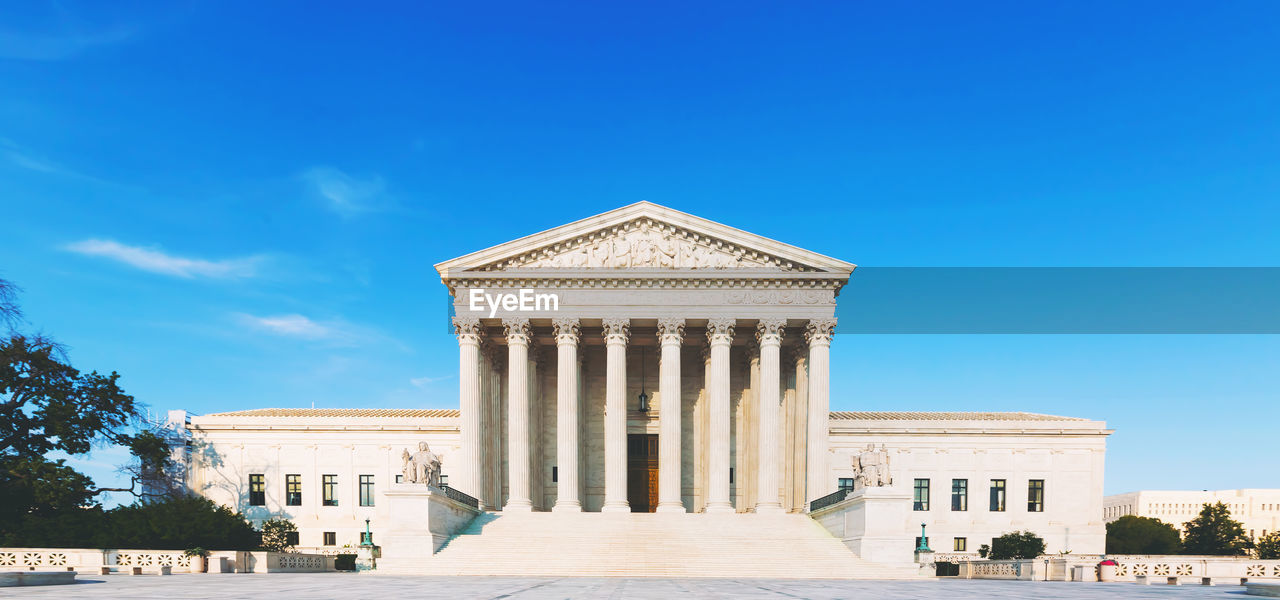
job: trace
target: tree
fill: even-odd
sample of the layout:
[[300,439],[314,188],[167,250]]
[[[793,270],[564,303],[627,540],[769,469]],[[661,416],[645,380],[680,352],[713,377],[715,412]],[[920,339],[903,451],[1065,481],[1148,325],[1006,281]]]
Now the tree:
[[1272,531],[1260,539],[1256,545],[1256,554],[1258,559],[1271,560],[1280,559],[1280,531]]
[[1252,543],[1245,534],[1243,524],[1232,519],[1228,508],[1223,502],[1211,504],[1205,503],[1198,516],[1185,524],[1185,534],[1183,540],[1183,550],[1185,554],[1200,555],[1218,555],[1227,556],[1247,554],[1252,547]]
[[273,518],[264,522],[261,529],[261,547],[269,551],[280,552],[288,552],[293,545],[290,540],[291,534],[296,534],[297,528],[290,520],[278,518]]
[[[44,335],[26,335],[15,328],[22,323],[21,311],[16,301],[16,286],[0,278],[0,325],[8,330],[0,340],[0,539],[34,539],[34,545],[55,545],[53,541],[79,539],[100,529],[103,512],[96,504],[96,495],[109,490],[142,495],[139,476],[133,478],[128,488],[97,488],[91,479],[61,461],[47,458],[54,451],[75,455],[87,453],[96,444],[120,444],[132,451],[141,471],[152,473],[173,469],[168,450],[145,432],[134,435],[134,423],[140,422],[139,404],[118,386],[119,374],[82,373],[70,365],[64,348]],[[44,531],[42,536],[31,537],[32,531]]]
[[1125,515],[1106,525],[1106,553],[1111,554],[1151,554],[1155,555],[1178,554],[1181,548],[1180,535],[1175,527],[1158,519],[1129,515]]
[[1031,531],[1008,533],[993,539],[988,557],[992,560],[1022,559],[1035,558],[1043,554],[1045,550],[1044,540]]
[[258,533],[242,514],[198,496],[181,496],[114,508],[107,513],[107,526],[95,539],[95,547],[114,548],[185,549],[196,547],[224,550],[249,550],[258,546]]
[[0,324],[4,325],[8,330],[12,331],[22,320],[22,312],[17,301],[17,292],[19,291],[16,285],[4,279],[0,279]]

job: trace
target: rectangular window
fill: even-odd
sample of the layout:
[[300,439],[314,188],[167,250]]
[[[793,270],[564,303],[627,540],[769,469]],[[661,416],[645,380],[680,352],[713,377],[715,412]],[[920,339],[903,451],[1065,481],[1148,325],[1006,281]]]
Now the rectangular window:
[[338,506],[337,489],[337,475],[330,474],[322,475],[322,504],[325,506]]
[[729,470],[729,483],[732,484],[734,483],[734,468],[730,467]]
[[852,491],[854,487],[854,478],[838,478],[838,490],[845,491]]
[[1028,491],[1027,512],[1043,512],[1044,508],[1044,488],[1045,484],[1044,480],[1029,480],[1028,485]]
[[1006,509],[1006,480],[1002,479],[992,479],[990,489],[990,511],[995,512],[1004,512]]
[[263,474],[249,474],[249,504],[252,506],[265,506],[265,483]]
[[297,474],[288,474],[286,477],[286,505],[291,506],[302,506],[302,491],[301,476]]
[[551,475],[551,479],[552,483],[558,483],[558,467],[553,465]]
[[953,543],[953,550],[958,552],[962,552],[967,551],[967,538],[963,537],[955,537]]
[[395,475],[395,483],[399,484],[404,482],[403,481],[403,476],[402,474],[399,474]]
[[444,474],[439,474],[439,485],[442,487],[449,487],[449,480],[448,475]]
[[952,489],[951,506],[951,511],[967,511],[967,479],[953,479]]
[[929,479],[914,479],[913,511],[929,511]]
[[323,532],[323,545],[328,546],[336,546],[336,532]]
[[286,544],[291,546],[295,546],[299,544],[299,533],[295,531],[296,532],[286,532]]
[[374,475],[359,475],[360,506],[374,506]]

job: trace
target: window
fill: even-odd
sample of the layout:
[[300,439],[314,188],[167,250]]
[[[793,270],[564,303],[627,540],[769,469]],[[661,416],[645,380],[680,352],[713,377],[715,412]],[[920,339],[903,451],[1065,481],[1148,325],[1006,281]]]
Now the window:
[[729,472],[729,483],[732,484],[734,483],[734,468],[730,467]]
[[252,506],[265,506],[265,483],[263,474],[249,474],[249,504]]
[[955,537],[953,541],[953,550],[958,552],[962,552],[967,551],[967,538],[963,537]]
[[338,506],[337,489],[337,475],[330,474],[322,475],[322,506]]
[[448,482],[448,475],[444,474],[439,474],[439,485],[442,487],[448,487],[449,483]]
[[291,546],[295,546],[299,544],[299,535],[297,531],[293,532],[286,532],[286,544]]
[[402,474],[399,474],[395,475],[395,483],[399,484],[404,482],[403,481],[403,476]]
[[854,478],[838,478],[838,490],[843,491],[852,491],[854,488]]
[[914,488],[913,511],[929,511],[929,479],[914,479]]
[[558,483],[558,467],[553,465],[551,475],[551,479],[552,483]]
[[1006,509],[1006,480],[1002,479],[992,479],[990,487],[990,506],[989,510],[993,512],[1004,512]]
[[336,532],[323,532],[323,545],[328,546],[336,546]]
[[952,511],[967,511],[967,479],[953,479],[952,487],[951,508]]
[[1028,512],[1043,512],[1044,508],[1044,480],[1029,480],[1028,485],[1028,495],[1027,508]]
[[288,474],[286,477],[286,505],[291,506],[302,506],[302,491],[301,476],[297,474]]
[[374,475],[359,475],[360,506],[374,506]]

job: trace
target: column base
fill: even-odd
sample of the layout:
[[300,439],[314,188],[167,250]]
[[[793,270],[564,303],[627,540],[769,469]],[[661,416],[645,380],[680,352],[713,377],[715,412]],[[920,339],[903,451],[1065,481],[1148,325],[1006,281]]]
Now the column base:
[[758,504],[755,508],[755,512],[758,514],[786,514],[780,504],[775,503],[773,504]]
[[523,513],[532,512],[533,509],[531,501],[522,501],[510,500],[503,508],[502,512],[507,513]]
[[718,503],[716,504],[708,504],[706,508],[705,512],[709,514],[731,514],[736,513],[736,509],[729,503]]
[[682,503],[660,503],[656,509],[656,513],[684,513],[688,512]]
[[607,502],[602,506],[601,511],[603,513],[627,513],[632,512],[627,501],[613,501],[611,502]]
[[551,512],[582,512],[582,507],[580,501],[557,501],[553,507]]

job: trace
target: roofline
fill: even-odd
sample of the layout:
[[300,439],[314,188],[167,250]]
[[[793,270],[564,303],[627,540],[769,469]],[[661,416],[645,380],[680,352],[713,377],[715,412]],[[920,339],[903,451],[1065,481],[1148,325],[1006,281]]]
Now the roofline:
[[[728,241],[809,265],[834,274],[850,275],[856,265],[736,228],[647,201],[635,203],[548,229],[439,263],[433,266],[445,282],[457,274],[453,271],[467,267],[486,264],[531,248],[526,246],[543,246],[563,241],[604,228],[627,222],[636,218],[648,216],[699,232],[724,238]],[[547,236],[555,231],[555,236]],[[545,240],[537,239],[546,236]]]

